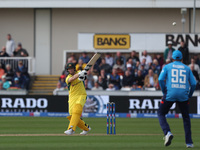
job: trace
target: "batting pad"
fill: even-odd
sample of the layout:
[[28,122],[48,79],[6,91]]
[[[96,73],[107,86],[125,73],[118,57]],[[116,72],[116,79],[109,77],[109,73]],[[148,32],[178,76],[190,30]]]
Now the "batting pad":
[[74,105],[72,112],[72,114],[70,122],[68,127],[68,131],[70,128],[73,129],[75,131],[76,130],[76,126],[78,125],[82,112],[82,105],[78,104]]
[[[88,131],[89,129],[87,124],[80,118],[78,124],[77,125],[81,130]],[[67,118],[70,122],[71,121],[71,117],[73,116],[67,116]]]

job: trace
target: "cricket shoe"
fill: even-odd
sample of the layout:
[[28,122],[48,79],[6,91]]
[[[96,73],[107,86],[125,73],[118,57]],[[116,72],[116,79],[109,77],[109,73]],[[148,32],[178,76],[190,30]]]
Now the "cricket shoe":
[[76,132],[72,130],[74,129],[70,129],[63,132],[67,135],[71,135],[75,133]]
[[170,145],[173,138],[173,135],[169,130],[166,136],[165,134],[164,140],[165,140],[164,144],[165,146],[169,146]]
[[91,129],[90,126],[88,131],[83,130],[80,134],[83,135],[89,134],[87,133],[92,130]]
[[192,144],[186,144],[186,147],[189,148],[193,148],[195,146]]

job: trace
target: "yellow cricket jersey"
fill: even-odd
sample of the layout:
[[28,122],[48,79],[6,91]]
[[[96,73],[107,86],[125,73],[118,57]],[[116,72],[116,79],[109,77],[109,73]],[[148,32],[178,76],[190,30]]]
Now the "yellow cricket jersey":
[[[87,95],[86,92],[84,82],[79,80],[78,78],[73,81],[69,83],[68,84],[68,79],[73,76],[70,74],[69,74],[66,79],[66,82],[68,86],[69,94],[69,100],[73,98],[74,97],[75,97],[83,95],[87,96],[85,95]],[[80,71],[76,72],[77,73]]]

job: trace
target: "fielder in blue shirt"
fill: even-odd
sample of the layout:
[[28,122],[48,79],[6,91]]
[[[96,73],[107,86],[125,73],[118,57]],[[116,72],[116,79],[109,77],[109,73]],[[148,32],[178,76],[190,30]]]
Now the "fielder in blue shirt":
[[170,130],[169,124],[168,124],[166,119],[166,115],[173,104],[174,104],[175,101],[179,107],[182,114],[184,124],[185,136],[186,147],[190,148],[193,147],[193,143],[191,135],[191,125],[189,113],[189,100],[192,96],[196,86],[196,81],[190,68],[182,63],[182,54],[179,50],[175,50],[172,55],[173,62],[169,64],[168,64],[163,68],[161,72],[158,80],[163,94],[163,96],[158,112],[158,116],[160,125],[163,131],[165,136],[165,140],[164,144],[165,146],[169,146],[170,145],[173,138],[173,135]]

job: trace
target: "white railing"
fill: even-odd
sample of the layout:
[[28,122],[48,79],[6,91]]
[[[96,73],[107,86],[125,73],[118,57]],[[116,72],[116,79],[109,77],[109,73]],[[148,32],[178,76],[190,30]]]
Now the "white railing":
[[17,68],[19,60],[20,61],[22,61],[24,65],[24,66],[28,68],[28,73],[31,74],[35,74],[35,58],[31,57],[0,57],[0,63],[4,65],[9,64],[10,64],[13,70],[15,70]]

